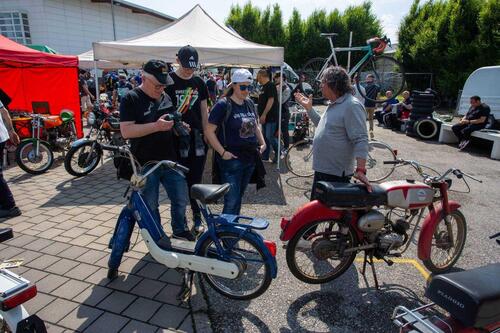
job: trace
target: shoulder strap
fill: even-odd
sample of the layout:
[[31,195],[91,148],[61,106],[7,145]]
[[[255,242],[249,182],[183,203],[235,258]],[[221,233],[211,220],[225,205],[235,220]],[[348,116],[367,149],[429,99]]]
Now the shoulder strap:
[[224,142],[223,147],[225,148],[227,147],[226,142],[226,136],[225,125],[230,116],[232,112],[232,102],[230,98],[226,97],[225,99],[226,105],[226,110],[223,121],[221,125],[222,129],[222,133]]

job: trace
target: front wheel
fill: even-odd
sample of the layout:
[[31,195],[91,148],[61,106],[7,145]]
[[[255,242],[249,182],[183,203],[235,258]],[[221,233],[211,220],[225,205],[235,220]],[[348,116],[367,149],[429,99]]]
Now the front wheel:
[[272,280],[270,263],[266,262],[264,253],[262,249],[253,239],[243,236],[241,239],[238,234],[231,232],[221,232],[216,235],[221,246],[219,250],[213,239],[208,238],[201,247],[200,255],[211,258],[233,262],[239,267],[239,275],[234,279],[230,279],[208,274],[203,274],[204,278],[212,288],[221,294],[229,298],[239,300],[247,300],[255,298],[259,296],[267,290]]
[[74,176],[79,177],[84,176],[88,174],[94,170],[98,165],[100,158],[101,160],[102,152],[94,147],[99,143],[91,142],[86,142],[78,147],[72,147],[68,152],[65,158],[64,163],[65,168],[68,173]]
[[323,98],[320,87],[319,81],[319,75],[327,59],[319,57],[310,59],[303,67],[303,72],[306,77],[306,82],[309,83],[313,90],[313,98],[315,102],[322,102]]
[[[41,174],[47,171],[52,166],[54,159],[53,153],[49,145],[42,141],[33,140],[31,141],[24,141],[17,147],[16,152],[16,161],[20,168],[24,170],[25,172],[36,175]],[[38,145],[38,153],[37,150],[37,143]]]
[[311,177],[314,173],[312,165],[313,161],[313,153],[312,149],[313,141],[312,139],[305,139],[300,141],[293,144],[288,151],[285,158],[285,162],[288,170],[298,177]]
[[466,238],[466,221],[461,211],[455,210],[441,219],[435,228],[431,244],[431,249],[429,258],[423,261],[425,267],[433,273],[438,274],[443,273],[451,269],[459,258],[464,247]]
[[[359,80],[357,83],[358,90],[364,98],[379,103],[383,103],[389,99],[385,92],[391,91],[396,98],[403,90],[405,85],[405,74],[403,66],[397,61],[394,58],[386,56],[374,56],[367,60],[357,72]],[[372,75],[374,79],[374,83],[378,88],[378,93],[374,95],[370,94],[370,91],[360,88],[361,82],[365,82],[368,75]]]
[[350,227],[345,226],[338,221],[332,220],[325,221],[316,221],[301,228],[288,244],[286,251],[286,258],[287,264],[290,270],[295,277],[304,282],[311,284],[319,284],[329,282],[337,278],[341,275],[350,267],[354,260],[356,255],[356,251],[347,252],[347,250],[356,247],[358,242],[354,230]]

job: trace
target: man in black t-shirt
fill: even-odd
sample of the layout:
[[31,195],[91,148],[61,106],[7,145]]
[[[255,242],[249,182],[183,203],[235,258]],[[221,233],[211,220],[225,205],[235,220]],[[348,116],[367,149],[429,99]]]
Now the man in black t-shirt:
[[262,86],[262,90],[258,100],[258,111],[260,118],[260,122],[262,125],[262,132],[263,132],[267,147],[262,156],[262,161],[268,161],[270,156],[271,148],[274,150],[275,154],[273,159],[273,163],[277,163],[277,159],[280,155],[278,151],[278,140],[276,136],[278,125],[278,114],[279,102],[276,88],[270,79],[270,73],[265,69],[260,69],[257,75],[257,80]]
[[[192,91],[192,98],[190,104],[185,106],[182,110],[182,120],[191,127],[188,150],[180,144],[178,148],[181,156],[180,163],[191,169],[187,175],[188,188],[195,184],[201,183],[206,159],[207,148],[203,136],[203,131],[208,121],[208,108],[207,104],[208,94],[207,86],[201,77],[193,74],[198,66],[198,53],[192,46],[188,45],[181,48],[177,54],[177,62],[180,66],[175,72],[170,74],[174,84],[167,86],[166,91],[171,98],[176,109],[183,105],[185,98],[187,98],[187,92]],[[196,200],[191,198],[190,201],[193,214],[194,228],[195,232],[200,233],[204,230],[201,224],[201,213]]]
[[481,102],[480,96],[472,96],[470,99],[471,106],[465,116],[461,119],[459,123],[452,126],[453,131],[459,140],[459,150],[463,150],[469,143],[472,132],[483,129],[486,126],[490,112],[489,106]]
[[[170,160],[177,162],[178,158],[174,143],[173,122],[165,120],[166,115],[174,110],[173,104],[170,98],[164,91],[167,83],[171,83],[166,64],[159,60],[150,60],[143,66],[142,85],[128,92],[123,98],[120,105],[120,129],[124,138],[129,138],[131,143],[131,151],[141,165],[151,161]],[[194,237],[187,228],[185,217],[185,212],[188,199],[188,191],[185,178],[176,171],[165,167],[160,167],[147,178],[146,184],[141,193],[159,224],[161,220],[158,208],[159,204],[159,188],[160,182],[165,189],[171,202],[171,220],[174,237],[194,241]],[[156,164],[155,163],[145,168],[144,173]]]
[[211,103],[214,105],[216,101],[217,92],[217,88],[215,79],[212,73],[208,73],[208,78],[206,82],[208,92]]

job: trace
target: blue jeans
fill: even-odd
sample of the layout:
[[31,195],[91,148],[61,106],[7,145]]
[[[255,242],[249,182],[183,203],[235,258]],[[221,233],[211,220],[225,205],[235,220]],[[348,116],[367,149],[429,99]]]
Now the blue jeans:
[[251,162],[244,162],[237,159],[225,160],[221,158],[217,158],[217,162],[219,166],[221,182],[224,183],[230,183],[231,185],[229,192],[224,196],[224,202],[223,213],[228,214],[239,215],[241,208],[242,198],[255,168],[255,163]]
[[271,150],[271,146],[275,153],[275,159],[274,157],[275,161],[280,155],[278,151],[278,139],[275,135],[278,127],[277,126],[277,122],[266,122],[263,126],[263,133],[267,148],[266,149],[263,153],[262,155],[262,159],[264,160],[268,160],[270,155]]
[[[161,183],[166,191],[171,203],[171,222],[173,233],[178,234],[184,231],[188,230],[186,220],[186,207],[189,200],[187,183],[185,177],[175,171],[164,166],[162,166],[147,178],[146,184],[141,193],[159,224],[161,220],[158,208],[159,206],[159,187]],[[145,168],[146,173],[153,166]]]

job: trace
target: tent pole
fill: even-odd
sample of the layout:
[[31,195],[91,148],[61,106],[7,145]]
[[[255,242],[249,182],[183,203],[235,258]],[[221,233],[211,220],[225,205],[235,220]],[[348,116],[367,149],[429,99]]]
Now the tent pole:
[[97,67],[97,63],[94,59],[94,71],[95,89],[95,100],[98,101],[99,101],[99,91],[98,76]]
[[279,96],[279,107],[278,128],[278,134],[279,132],[278,141],[278,150],[277,155],[278,153],[277,160],[277,169],[280,170],[281,154],[281,142],[282,130],[281,126],[282,112],[282,97],[283,77],[283,70],[284,68],[283,63],[280,67],[280,75]]

